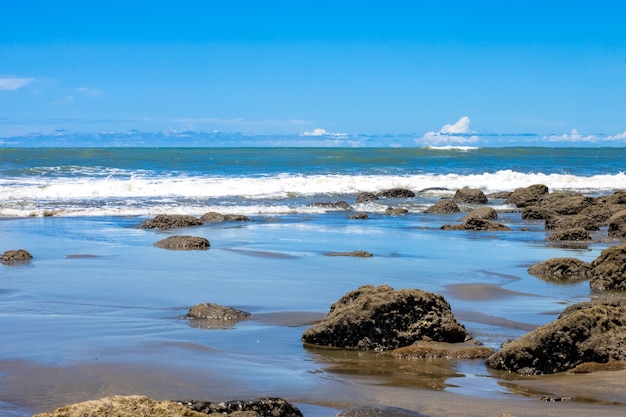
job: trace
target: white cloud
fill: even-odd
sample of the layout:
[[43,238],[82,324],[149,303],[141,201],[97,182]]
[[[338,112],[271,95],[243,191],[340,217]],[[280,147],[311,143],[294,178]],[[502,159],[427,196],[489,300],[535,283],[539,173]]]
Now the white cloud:
[[477,142],[479,138],[477,135],[473,135],[474,131],[471,130],[470,126],[471,122],[469,117],[463,116],[455,124],[446,124],[438,132],[432,131],[428,132],[421,138],[416,140],[416,142],[422,142],[427,145],[437,145],[464,144]]
[[84,87],[80,87],[75,90],[78,92],[82,95],[86,97],[96,99],[102,97],[103,93],[103,91],[102,90]]
[[324,136],[339,137],[343,137],[347,136],[347,133],[334,133],[328,132],[324,129],[320,128],[316,128],[311,132],[305,132],[301,135],[306,136]]
[[28,78],[6,77],[0,77],[0,90],[11,91],[19,89],[29,84],[34,81],[34,78]]
[[590,135],[584,136],[579,133],[576,129],[572,129],[571,134],[556,135],[552,135],[545,138],[551,142],[563,142],[561,141],[570,142],[595,142],[600,141],[598,137],[594,135]]
[[75,98],[72,96],[68,95],[68,96],[63,97],[53,102],[52,104],[57,105],[67,105],[73,102],[74,102]]

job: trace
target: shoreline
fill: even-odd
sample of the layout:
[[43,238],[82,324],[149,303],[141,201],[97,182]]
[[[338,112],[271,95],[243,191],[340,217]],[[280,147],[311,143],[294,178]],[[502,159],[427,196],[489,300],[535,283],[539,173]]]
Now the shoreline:
[[116,395],[144,395],[157,400],[185,400],[194,399],[216,401],[247,400],[263,397],[278,397],[283,398],[301,408],[305,417],[331,417],[341,411],[364,406],[401,408],[421,413],[429,417],[504,415],[537,417],[546,415],[570,417],[594,414],[600,416],[622,416],[626,410],[626,371],[602,371],[589,374],[557,374],[498,381],[498,385],[505,385],[510,393],[497,393],[493,395],[469,395],[440,390],[388,385],[342,375],[341,379],[330,376],[315,392],[309,390],[304,397],[298,393],[260,391],[239,385],[218,372],[202,373],[197,370],[183,370],[174,366],[152,363],[86,363],[67,366],[43,366],[29,361],[0,361],[0,373],[5,375],[0,386],[8,394],[3,400],[25,414],[10,414],[29,416],[36,413],[48,412],[65,405]]

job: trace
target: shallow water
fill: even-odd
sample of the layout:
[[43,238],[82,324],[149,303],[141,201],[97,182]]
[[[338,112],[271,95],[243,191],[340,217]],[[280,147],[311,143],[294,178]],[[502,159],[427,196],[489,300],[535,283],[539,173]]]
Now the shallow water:
[[[112,394],[144,394],[166,399],[196,398],[222,400],[277,396],[296,402],[308,415],[332,415],[335,410],[369,400],[358,386],[367,385],[448,391],[473,396],[506,397],[514,394],[479,360],[453,361],[415,361],[394,359],[379,354],[303,347],[299,337],[308,326],[328,312],[329,306],[347,292],[365,284],[388,284],[395,288],[415,288],[444,294],[458,319],[476,339],[493,348],[554,319],[568,305],[594,297],[587,282],[568,285],[549,284],[527,274],[527,267],[542,260],[565,255],[592,261],[608,243],[570,249],[546,245],[543,225],[519,220],[519,213],[502,213],[512,232],[440,231],[441,224],[456,222],[463,214],[444,216],[416,214],[399,217],[374,215],[368,220],[348,220],[345,212],[253,217],[249,223],[208,224],[195,228],[162,232],[137,228],[145,217],[23,218],[0,221],[3,250],[25,248],[35,257],[28,265],[0,266],[0,332],[4,335],[0,350],[0,407],[5,416],[25,416],[69,403]],[[192,304],[212,302],[252,312],[251,318],[228,328],[209,329],[183,318]],[[212,244],[208,251],[168,251],[154,247],[155,242],[174,233],[207,237]],[[373,258],[327,257],[327,252],[363,250],[373,253]]]

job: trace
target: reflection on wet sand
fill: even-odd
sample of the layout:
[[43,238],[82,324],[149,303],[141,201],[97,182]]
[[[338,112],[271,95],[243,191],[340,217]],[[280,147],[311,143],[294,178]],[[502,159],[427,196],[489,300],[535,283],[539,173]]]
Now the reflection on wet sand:
[[444,294],[461,300],[474,301],[485,301],[502,299],[510,297],[517,297],[521,296],[528,297],[540,297],[539,295],[509,290],[501,288],[499,285],[475,283],[471,283],[469,284],[458,284],[450,285],[445,288]]

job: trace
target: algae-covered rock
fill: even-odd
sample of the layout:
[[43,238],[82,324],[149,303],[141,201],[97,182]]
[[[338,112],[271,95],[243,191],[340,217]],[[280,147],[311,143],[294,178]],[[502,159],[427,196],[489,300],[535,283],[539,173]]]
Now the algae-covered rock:
[[626,360],[626,309],[623,305],[586,303],[578,307],[571,308],[554,321],[538,328],[514,341],[508,343],[498,352],[487,359],[487,365],[495,369],[506,370],[523,374],[550,374],[566,371],[574,368],[578,365],[587,362],[605,363],[614,360]]
[[366,285],[348,293],[330,307],[330,311],[324,319],[304,332],[302,338],[303,342],[316,345],[351,349],[384,351],[410,345],[419,340],[430,340],[454,343],[463,342],[467,335],[465,328],[455,319],[446,300],[440,295],[415,289],[395,290],[387,285],[376,286]]

